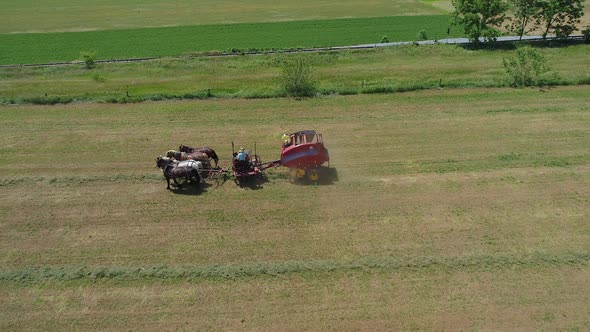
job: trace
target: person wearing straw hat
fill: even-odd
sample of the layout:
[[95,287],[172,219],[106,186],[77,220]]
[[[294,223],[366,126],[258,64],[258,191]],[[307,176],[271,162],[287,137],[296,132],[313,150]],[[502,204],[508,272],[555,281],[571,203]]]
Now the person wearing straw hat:
[[237,155],[237,159],[240,161],[249,161],[249,156],[244,147],[240,147],[239,151]]
[[282,137],[283,145],[285,148],[291,145],[290,141],[290,137],[289,135],[285,133]]

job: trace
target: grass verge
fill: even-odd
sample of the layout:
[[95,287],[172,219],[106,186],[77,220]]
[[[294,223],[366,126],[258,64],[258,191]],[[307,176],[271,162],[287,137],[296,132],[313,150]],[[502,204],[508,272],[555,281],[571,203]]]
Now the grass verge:
[[[283,97],[278,78],[282,63],[297,55],[276,54],[252,57],[210,58],[165,60],[128,64],[101,64],[91,71],[80,67],[24,68],[0,68],[0,104],[55,104],[77,102],[128,103],[180,99],[238,98],[258,99]],[[343,95],[358,94],[391,93],[433,89],[474,88],[504,87],[509,85],[509,79],[502,66],[502,58],[513,56],[514,50],[469,50],[449,45],[431,45],[427,46],[409,46],[385,49],[315,53],[302,55],[313,65],[313,72],[319,83],[318,88],[322,95],[338,94]],[[540,49],[553,70],[541,79],[542,86],[573,85],[582,85],[590,83],[590,72],[585,64],[590,46],[584,45]]]

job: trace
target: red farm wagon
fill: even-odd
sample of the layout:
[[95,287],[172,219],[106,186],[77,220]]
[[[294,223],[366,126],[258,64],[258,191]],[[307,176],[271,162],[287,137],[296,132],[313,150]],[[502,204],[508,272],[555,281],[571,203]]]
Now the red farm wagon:
[[324,145],[322,134],[317,133],[313,130],[306,130],[283,135],[283,145],[281,151],[281,155],[280,164],[290,169],[291,180],[304,179],[306,178],[314,182],[319,181],[319,167],[326,163],[329,163],[329,155],[328,150]]

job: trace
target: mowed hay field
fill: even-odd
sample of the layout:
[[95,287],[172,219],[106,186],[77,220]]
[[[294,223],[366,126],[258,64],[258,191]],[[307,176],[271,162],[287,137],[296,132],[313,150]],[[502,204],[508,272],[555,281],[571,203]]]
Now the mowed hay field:
[[[590,88],[584,85],[546,89],[473,89],[439,90],[379,95],[332,96],[299,101],[289,99],[180,101],[121,105],[99,104],[0,107],[0,150],[0,330],[29,329],[269,329],[468,329],[587,330],[590,326],[590,231],[589,218],[590,196]],[[201,193],[167,190],[160,171],[155,168],[155,157],[180,144],[213,146],[228,165],[232,141],[251,147],[255,141],[264,160],[277,159],[282,132],[313,128],[323,133],[339,180],[327,186],[290,185],[281,168],[269,173],[270,181],[259,190],[243,189],[230,182],[208,182]]]

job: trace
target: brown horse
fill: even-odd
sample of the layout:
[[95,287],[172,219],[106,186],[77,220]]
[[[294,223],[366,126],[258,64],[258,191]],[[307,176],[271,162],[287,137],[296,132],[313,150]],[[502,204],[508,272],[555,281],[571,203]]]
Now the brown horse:
[[179,161],[192,160],[194,160],[202,162],[204,167],[209,168],[211,168],[211,164],[209,158],[209,157],[206,153],[200,152],[195,152],[189,153],[180,151],[170,150],[166,153],[166,157],[175,159]]
[[217,168],[219,159],[215,151],[212,149],[208,147],[194,148],[188,146],[182,145],[179,146],[179,150],[180,152],[193,153],[198,152],[205,153],[211,160],[212,158],[215,163],[215,165]]
[[202,167],[202,163],[198,161],[192,161],[178,162],[168,158],[158,157],[156,160],[156,166],[162,170],[167,182],[167,189],[170,190],[170,179],[173,180],[177,187],[181,187],[185,183],[189,182],[196,185],[200,184],[201,178],[199,173]]

